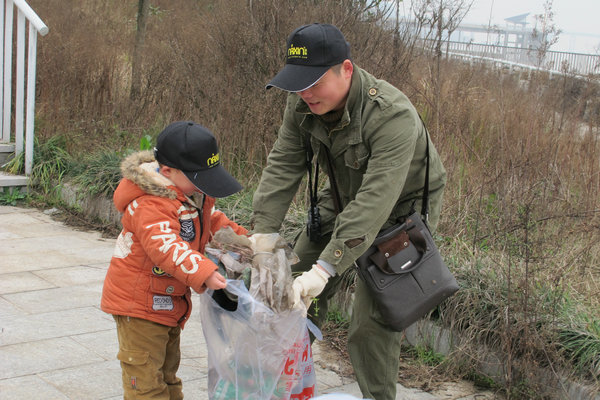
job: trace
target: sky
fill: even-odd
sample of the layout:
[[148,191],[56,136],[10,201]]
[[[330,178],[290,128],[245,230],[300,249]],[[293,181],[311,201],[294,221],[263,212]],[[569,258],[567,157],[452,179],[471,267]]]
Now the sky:
[[[551,50],[600,54],[600,0],[552,0],[552,8],[554,15],[554,23],[562,32],[559,36],[559,41],[553,46]],[[488,25],[491,15],[491,25],[504,27],[508,25],[503,19],[522,14],[531,13],[527,18],[528,28],[533,29],[535,22],[534,15],[543,14],[546,0],[474,0],[473,6],[462,22],[466,23]],[[405,1],[409,5],[409,0]]]

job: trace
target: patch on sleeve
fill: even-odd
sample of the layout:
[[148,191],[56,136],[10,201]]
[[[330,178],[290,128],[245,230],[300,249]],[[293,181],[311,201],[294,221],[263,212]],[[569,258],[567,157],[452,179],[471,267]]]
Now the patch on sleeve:
[[152,305],[153,310],[158,311],[168,311],[173,310],[173,301],[171,297],[172,296],[168,296],[154,295],[153,298],[153,307]]
[[361,238],[359,238],[349,239],[345,241],[345,245],[349,248],[351,249],[358,246],[364,242],[365,238],[363,237]]
[[188,242],[192,242],[195,238],[196,234],[195,231],[194,222],[192,219],[181,219],[180,222],[181,229],[180,232],[180,237],[184,240]]
[[122,231],[117,238],[115,248],[113,254],[114,257],[123,259],[127,257],[131,253],[131,249],[133,242],[132,238],[133,234],[132,232],[124,232]]

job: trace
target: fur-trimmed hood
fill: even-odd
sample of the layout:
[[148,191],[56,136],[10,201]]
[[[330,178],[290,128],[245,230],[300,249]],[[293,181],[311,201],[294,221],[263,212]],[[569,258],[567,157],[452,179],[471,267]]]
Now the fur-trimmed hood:
[[167,178],[158,172],[159,166],[154,157],[152,151],[141,151],[133,154],[125,158],[121,164],[121,171],[123,178],[115,191],[113,198],[114,204],[118,211],[123,212],[130,202],[139,197],[148,194],[173,200],[178,199],[182,201],[190,200]]
[[177,198],[178,194],[174,188],[174,184],[167,178],[158,172],[159,165],[151,151],[141,151],[133,154],[124,159],[121,165],[121,172],[124,178],[130,180],[146,193],[162,197],[173,199]]

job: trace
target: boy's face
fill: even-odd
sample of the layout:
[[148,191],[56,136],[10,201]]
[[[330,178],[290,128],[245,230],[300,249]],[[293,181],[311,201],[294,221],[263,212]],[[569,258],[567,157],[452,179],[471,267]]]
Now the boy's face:
[[334,110],[338,110],[344,107],[350,87],[352,77],[353,67],[351,61],[345,60],[342,65],[340,70],[336,72],[335,68],[330,68],[320,80],[310,88],[297,93],[308,106],[313,114],[322,115]]
[[161,167],[161,173],[172,181],[185,195],[190,196],[196,192],[201,192],[185,175],[181,170],[166,166]]

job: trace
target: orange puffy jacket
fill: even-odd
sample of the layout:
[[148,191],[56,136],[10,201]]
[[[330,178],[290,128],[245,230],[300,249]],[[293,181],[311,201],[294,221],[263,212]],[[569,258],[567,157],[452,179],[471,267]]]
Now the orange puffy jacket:
[[229,226],[238,234],[247,234],[247,230],[231,221],[221,212],[214,209],[215,198],[196,193],[192,198],[187,197],[165,177],[158,173],[158,165],[154,160],[152,152],[140,152],[127,157],[121,166],[123,177],[113,196],[115,206],[122,214],[122,230],[116,242],[115,250],[104,283],[101,304],[102,310],[110,314],[137,317],[169,326],[184,326],[192,308],[190,287],[202,291],[204,282],[217,267],[214,263],[203,255],[204,249],[214,233],[223,227]]

